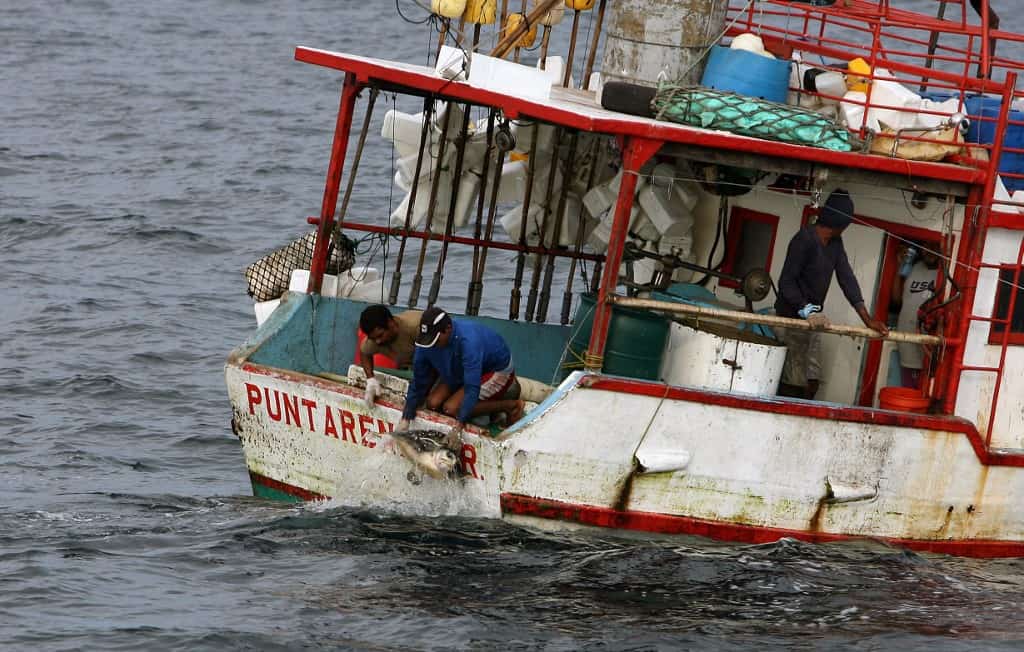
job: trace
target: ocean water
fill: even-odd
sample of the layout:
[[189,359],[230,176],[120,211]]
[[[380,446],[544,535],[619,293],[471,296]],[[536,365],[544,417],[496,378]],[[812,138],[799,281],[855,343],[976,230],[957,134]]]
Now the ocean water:
[[[222,372],[225,357],[255,326],[241,271],[253,259],[308,229],[303,217],[318,213],[340,83],[339,74],[292,61],[296,44],[423,62],[436,36],[397,17],[392,2],[219,0],[148,2],[42,0],[4,4],[0,26],[0,552],[0,647],[19,650],[450,649],[640,650],[843,649],[1011,650],[1024,648],[1024,565],[1018,560],[974,560],[915,554],[873,543],[729,545],[698,539],[649,539],[606,532],[542,533],[492,521],[379,514],[334,504],[293,506],[253,499],[231,419]],[[379,147],[366,158],[354,210],[379,220],[391,201],[389,152]],[[1024,24],[1004,3],[1004,21],[1021,32]],[[465,258],[453,252],[452,278],[465,273]],[[410,18],[423,12],[401,0]]]

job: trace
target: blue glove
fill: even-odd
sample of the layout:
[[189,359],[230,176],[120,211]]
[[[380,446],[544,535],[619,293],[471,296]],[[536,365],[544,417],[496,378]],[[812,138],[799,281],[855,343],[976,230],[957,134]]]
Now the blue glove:
[[811,314],[821,312],[822,310],[822,306],[809,303],[798,311],[798,315],[803,319],[807,319]]

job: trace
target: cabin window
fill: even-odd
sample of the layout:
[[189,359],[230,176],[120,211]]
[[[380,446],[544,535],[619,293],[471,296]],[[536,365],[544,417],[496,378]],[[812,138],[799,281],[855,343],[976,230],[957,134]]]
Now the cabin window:
[[[1000,281],[997,286],[995,306],[992,314],[993,319],[1006,319],[1012,295],[1016,293],[1013,309],[1013,314],[1009,324],[1010,332],[1008,340],[1009,344],[1024,345],[1024,292],[1013,286],[1016,266],[1002,266],[999,271],[999,277]],[[993,322],[990,329],[989,344],[1001,345],[1006,324]],[[1018,283],[1024,286],[1024,270],[1020,275]]]
[[[726,247],[726,253],[720,271],[741,278],[752,269],[761,268],[770,271],[771,259],[779,220],[778,216],[738,207],[734,207],[731,212]],[[739,283],[723,278],[719,284],[726,287],[738,287]]]

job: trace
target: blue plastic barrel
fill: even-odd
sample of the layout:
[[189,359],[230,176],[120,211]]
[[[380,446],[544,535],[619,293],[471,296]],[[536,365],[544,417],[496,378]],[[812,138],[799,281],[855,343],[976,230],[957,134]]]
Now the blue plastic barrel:
[[[978,96],[966,97],[965,104],[966,113],[972,117],[966,140],[970,143],[993,144],[995,139],[996,123],[1001,107],[1001,98]],[[1024,174],[1024,154],[1004,151],[1001,156],[999,167],[1000,172]],[[1003,142],[1004,147],[1024,149],[1024,125],[1008,124]],[[1024,188],[1024,179],[1004,177],[1003,182],[1010,193]],[[1009,113],[1009,121],[1024,121],[1024,112],[1012,109]],[[978,116],[992,119],[979,121]]]
[[755,54],[746,50],[734,49],[722,46],[715,46],[711,52],[701,81],[701,85],[723,91],[727,91],[780,103],[786,103],[789,88],[791,61],[783,59],[773,59]]

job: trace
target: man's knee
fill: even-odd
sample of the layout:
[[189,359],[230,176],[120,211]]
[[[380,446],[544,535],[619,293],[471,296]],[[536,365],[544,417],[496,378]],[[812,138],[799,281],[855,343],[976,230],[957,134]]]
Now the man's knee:
[[456,416],[461,404],[461,397],[452,397],[443,402],[442,410],[445,415],[452,417]]
[[445,403],[444,399],[438,394],[430,394],[426,400],[425,405],[428,410],[435,411],[439,411]]

